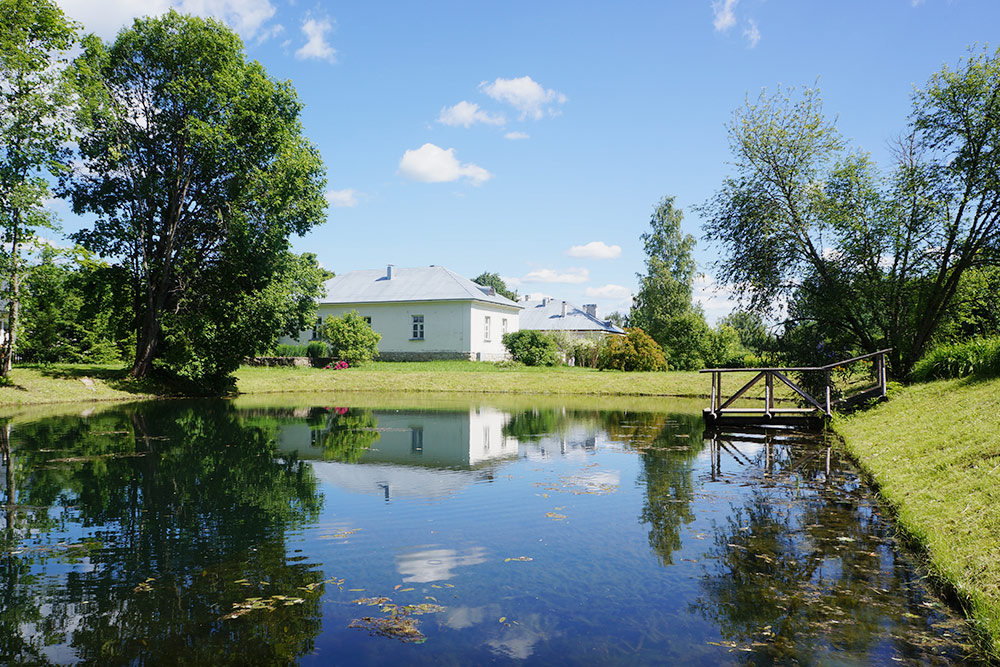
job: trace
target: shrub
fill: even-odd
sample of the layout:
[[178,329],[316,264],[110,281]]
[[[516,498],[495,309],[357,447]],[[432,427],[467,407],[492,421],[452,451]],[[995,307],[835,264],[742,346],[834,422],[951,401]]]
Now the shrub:
[[935,347],[916,363],[910,375],[910,379],[916,382],[924,382],[937,379],[956,378],[974,375],[985,377],[1000,376],[1000,336],[988,338],[979,338],[957,343],[942,344]]
[[504,334],[502,340],[504,345],[514,360],[529,366],[556,366],[559,362],[559,358],[557,344],[553,338],[539,331],[533,330],[523,330]]
[[306,352],[305,356],[312,358],[319,358],[329,356],[328,346],[327,343],[321,340],[315,340],[309,342],[306,346]]
[[303,357],[308,356],[307,352],[308,346],[304,345],[282,344],[278,344],[274,350],[273,355],[277,357]]
[[600,349],[600,340],[588,338],[575,341],[571,347],[569,354],[573,358],[575,366],[593,368],[597,367],[598,357]]
[[615,336],[609,337],[602,343],[597,360],[597,367],[603,370],[644,371],[666,371],[668,367],[667,361],[662,349],[653,339],[640,328],[627,328],[627,336]]
[[320,328],[320,336],[329,346],[330,354],[333,358],[347,362],[352,365],[362,362],[373,360],[378,354],[378,343],[381,339],[381,335],[373,331],[371,327],[357,312],[352,310],[338,317],[328,317]]

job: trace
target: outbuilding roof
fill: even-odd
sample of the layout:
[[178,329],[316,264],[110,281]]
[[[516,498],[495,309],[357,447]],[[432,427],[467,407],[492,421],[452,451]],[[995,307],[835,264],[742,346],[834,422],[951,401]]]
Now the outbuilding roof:
[[390,266],[383,270],[362,270],[349,272],[335,277],[324,283],[325,297],[320,299],[320,303],[330,304],[426,301],[466,301],[471,300],[517,308],[521,305],[496,293],[493,288],[481,286],[462,276],[442,266],[403,268]]
[[592,312],[587,312],[567,302],[554,299],[544,299],[540,300],[527,300],[520,302],[524,308],[519,317],[519,326],[521,330],[594,332],[625,334],[625,331],[612,323],[601,320],[596,317],[596,306],[584,306]]

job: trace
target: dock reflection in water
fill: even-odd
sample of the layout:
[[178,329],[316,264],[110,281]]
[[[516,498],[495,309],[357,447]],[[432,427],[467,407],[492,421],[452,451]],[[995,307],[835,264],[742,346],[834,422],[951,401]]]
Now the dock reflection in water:
[[227,402],[172,402],[93,408],[81,415],[11,416],[0,436],[5,497],[0,563],[0,663],[101,663],[273,664],[494,662],[585,663],[944,663],[974,660],[965,623],[927,591],[920,571],[893,538],[893,529],[836,443],[789,431],[702,435],[697,406],[676,406],[672,413],[597,402],[534,399],[532,404],[472,397],[388,405],[355,395],[351,399],[323,397]]

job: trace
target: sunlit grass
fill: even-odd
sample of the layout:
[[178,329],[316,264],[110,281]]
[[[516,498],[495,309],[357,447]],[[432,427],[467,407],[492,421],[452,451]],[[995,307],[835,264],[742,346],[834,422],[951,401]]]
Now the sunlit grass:
[[898,524],[926,548],[930,568],[968,603],[970,617],[985,637],[993,658],[1000,658],[1000,380],[983,381],[951,380],[907,387],[875,409],[837,420],[835,427],[844,437],[848,450],[872,476],[885,500],[898,512]]
[[237,373],[237,386],[240,393],[359,391],[388,392],[447,392],[675,396],[706,396],[710,387],[710,377],[696,372],[628,373],[569,367],[505,367],[490,363],[465,361],[437,361],[433,362],[378,362],[343,370],[334,370],[298,367],[265,368],[261,367],[242,367]]

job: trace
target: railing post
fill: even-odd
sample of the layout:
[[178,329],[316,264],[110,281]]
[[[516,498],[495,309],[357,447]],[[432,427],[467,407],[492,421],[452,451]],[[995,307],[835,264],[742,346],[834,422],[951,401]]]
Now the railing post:
[[773,399],[773,375],[768,371],[765,376],[765,418],[770,419],[772,415]]
[[710,412],[714,418],[716,414],[717,397],[716,390],[717,377],[719,373],[713,371],[712,376],[711,396],[710,407]]
[[885,357],[885,352],[878,355],[879,377],[879,381],[881,393],[881,397],[885,398],[887,394],[887,381]]
[[831,403],[831,373],[828,369],[825,374],[825,378],[826,390],[825,394],[826,402],[826,414],[828,417],[832,416]]

